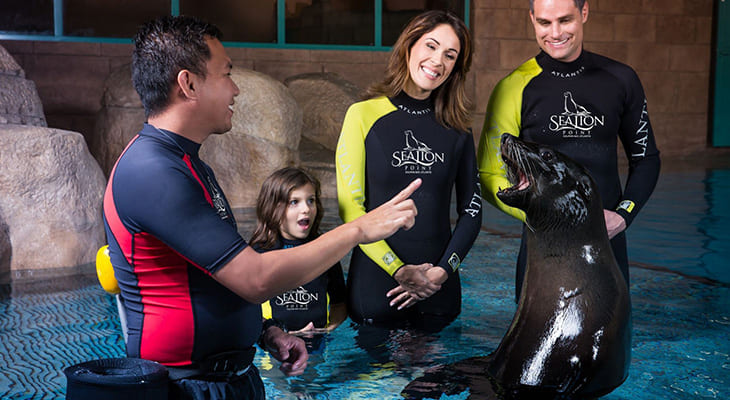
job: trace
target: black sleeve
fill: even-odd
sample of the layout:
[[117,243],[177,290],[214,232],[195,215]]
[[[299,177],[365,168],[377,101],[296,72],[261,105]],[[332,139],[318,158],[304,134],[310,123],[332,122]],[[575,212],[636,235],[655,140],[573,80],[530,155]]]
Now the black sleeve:
[[472,246],[481,229],[482,215],[482,202],[478,171],[476,165],[476,159],[474,147],[473,136],[468,134],[462,144],[461,159],[459,163],[455,184],[456,200],[458,218],[450,241],[438,264],[451,275],[456,271]]
[[643,89],[638,77],[632,69],[629,74],[626,105],[620,128],[619,137],[621,141],[629,163],[628,176],[622,199],[616,210],[626,221],[628,227],[648,200],[656,185],[659,176],[660,164],[659,152],[657,148],[647,109],[647,103]]

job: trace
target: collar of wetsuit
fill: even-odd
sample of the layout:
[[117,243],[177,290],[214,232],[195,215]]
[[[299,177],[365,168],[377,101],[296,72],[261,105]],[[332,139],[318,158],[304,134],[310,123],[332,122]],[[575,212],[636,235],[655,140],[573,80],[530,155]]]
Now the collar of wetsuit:
[[545,70],[549,72],[556,72],[564,76],[572,74],[579,73],[582,68],[584,68],[586,60],[586,52],[584,48],[577,59],[571,62],[562,62],[554,59],[542,50],[537,58],[538,62],[543,68]]
[[179,148],[185,153],[197,157],[201,144],[197,143],[186,138],[171,131],[158,128],[150,124],[145,123],[141,132],[140,135],[147,136],[152,136]]
[[391,99],[394,105],[395,105],[402,109],[408,110],[409,113],[419,115],[423,115],[430,114],[433,109],[433,101],[431,96],[423,100],[416,99],[411,97],[402,90],[398,95]]

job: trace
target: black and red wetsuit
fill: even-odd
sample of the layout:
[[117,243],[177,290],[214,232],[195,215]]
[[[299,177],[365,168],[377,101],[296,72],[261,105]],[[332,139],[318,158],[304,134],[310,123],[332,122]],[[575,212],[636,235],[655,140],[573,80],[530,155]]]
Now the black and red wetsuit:
[[160,130],[147,123],[120,157],[110,176],[104,199],[104,217],[110,257],[120,287],[127,318],[128,331],[127,356],[153,360],[168,366],[186,366],[220,352],[250,349],[261,334],[262,317],[260,305],[248,302],[210,277],[248,245],[238,233],[233,215],[212,171],[198,156],[200,145],[172,132]]

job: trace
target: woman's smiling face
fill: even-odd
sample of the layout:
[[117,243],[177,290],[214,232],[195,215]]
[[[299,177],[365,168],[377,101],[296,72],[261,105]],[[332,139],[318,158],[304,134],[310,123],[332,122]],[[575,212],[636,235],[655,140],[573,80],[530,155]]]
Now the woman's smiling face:
[[418,99],[425,99],[437,88],[448,79],[456,63],[461,48],[459,39],[452,27],[446,24],[441,24],[423,35],[416,41],[410,50],[408,62],[409,74],[409,80],[404,89],[409,96]]

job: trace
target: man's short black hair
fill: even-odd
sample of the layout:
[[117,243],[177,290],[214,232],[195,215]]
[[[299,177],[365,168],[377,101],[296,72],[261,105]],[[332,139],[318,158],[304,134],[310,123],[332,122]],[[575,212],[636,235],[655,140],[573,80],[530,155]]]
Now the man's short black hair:
[[184,69],[188,70],[195,74],[205,77],[206,73],[206,62],[212,57],[206,39],[213,38],[221,40],[222,33],[216,26],[196,18],[184,16],[164,16],[148,22],[141,26],[134,39],[134,49],[132,57],[132,79],[134,87],[141,99],[147,117],[160,113],[168,105],[170,92],[179,72]]
[[[583,6],[584,5],[586,0],[573,0],[574,3],[576,7],[580,10],[582,10]],[[534,12],[534,0],[530,0],[529,3],[531,13],[532,12]]]

